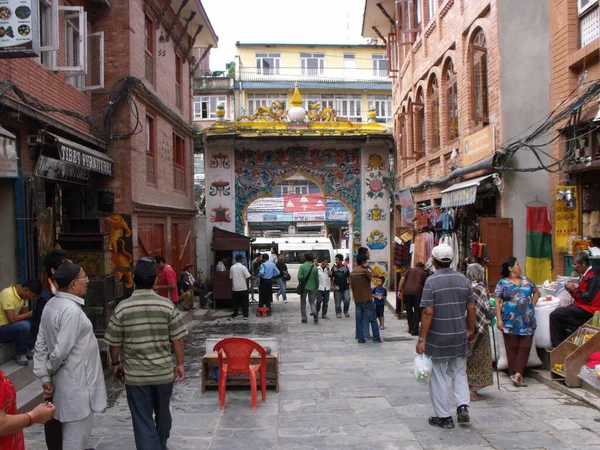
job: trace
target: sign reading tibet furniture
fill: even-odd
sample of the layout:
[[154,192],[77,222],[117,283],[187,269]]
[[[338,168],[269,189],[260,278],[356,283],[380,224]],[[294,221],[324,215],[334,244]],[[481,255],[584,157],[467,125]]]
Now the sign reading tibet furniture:
[[69,140],[46,131],[41,136],[42,141],[45,145],[56,148],[59,160],[70,165],[107,176],[113,176],[113,160],[107,155],[75,142]]
[[0,0],[0,58],[8,58],[35,57],[39,55],[39,32],[37,20],[38,16],[38,6],[39,0]]
[[495,146],[494,135],[494,126],[488,126],[463,139],[463,167],[471,165],[483,159],[488,156],[492,155]]

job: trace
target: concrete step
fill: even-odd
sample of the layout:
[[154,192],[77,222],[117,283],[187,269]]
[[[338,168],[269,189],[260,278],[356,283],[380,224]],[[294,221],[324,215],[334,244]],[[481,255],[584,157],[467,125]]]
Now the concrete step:
[[29,411],[39,404],[44,401],[43,396],[43,389],[40,382],[36,380],[27,385],[21,389],[17,391],[17,407],[20,413],[24,413]]
[[14,359],[14,343],[10,342],[11,343],[0,343],[0,366]]
[[12,382],[16,391],[18,391],[32,382],[37,381],[33,373],[33,363],[31,360],[28,365],[24,366],[19,366],[13,358],[12,360],[0,366],[0,370],[8,376]]

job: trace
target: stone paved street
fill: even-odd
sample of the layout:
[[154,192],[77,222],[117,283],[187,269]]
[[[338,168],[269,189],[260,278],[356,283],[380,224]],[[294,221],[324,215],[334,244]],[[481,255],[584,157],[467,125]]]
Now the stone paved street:
[[[251,318],[248,322],[227,320],[227,312],[223,310],[189,324],[190,335],[186,345],[186,380],[176,385],[172,399],[173,429],[169,444],[169,450],[200,449],[346,449],[364,449],[495,448],[600,449],[600,411],[531,379],[528,388],[514,388],[505,374],[501,374],[501,390],[490,387],[481,393],[488,395],[488,401],[473,403],[471,410],[471,424],[458,426],[451,431],[430,427],[426,418],[433,413],[427,390],[416,383],[412,375],[415,340],[391,340],[382,344],[357,344],[354,338],[354,317],[338,319],[322,320],[317,324],[300,324],[299,299],[291,294],[289,303],[275,302],[271,318]],[[224,337],[229,335],[278,337],[280,344],[280,393],[268,390],[266,403],[259,402],[257,411],[251,411],[249,391],[228,391],[225,410],[220,410],[216,391],[200,392],[200,360],[204,352],[204,342],[207,337]],[[109,408],[95,419],[93,441],[96,450],[135,449],[130,417],[124,389],[109,382]],[[388,311],[384,338],[409,338],[404,320],[399,321]],[[35,426],[26,430],[27,450],[44,449],[42,427]]]

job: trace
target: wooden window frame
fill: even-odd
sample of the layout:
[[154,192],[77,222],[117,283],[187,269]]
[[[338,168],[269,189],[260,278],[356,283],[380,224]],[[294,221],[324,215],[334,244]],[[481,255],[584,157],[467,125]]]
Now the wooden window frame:
[[[173,186],[175,190],[186,192],[185,177],[185,141],[182,137],[175,133],[173,133],[173,172],[174,176],[173,181]],[[178,185],[178,176],[182,177],[180,178],[181,186]]]
[[183,70],[182,65],[182,60],[180,56],[176,54],[175,57],[175,99],[176,107],[181,110],[182,108],[182,74]]
[[413,121],[412,126],[413,148],[413,154],[416,161],[426,156],[426,135],[427,131],[426,122],[424,97],[424,93],[421,87],[417,93],[417,102],[412,104],[412,115]]
[[[146,136],[146,182],[151,185],[156,185],[156,131],[155,118],[147,114],[146,119],[146,127],[147,131]],[[152,164],[152,177],[149,176],[148,167],[149,162]]]
[[[155,32],[154,23],[152,19],[147,15],[145,15],[144,29],[145,47],[145,75],[147,80],[154,86],[155,84],[155,74],[156,36]],[[148,64],[150,60],[152,75],[152,79],[148,80],[147,77],[149,73]]]
[[438,150],[441,144],[440,127],[440,94],[439,83],[435,74],[430,81],[429,97],[429,102],[431,110],[430,121],[432,133],[431,132],[432,139],[431,146],[432,150]]
[[472,99],[471,103],[473,120],[479,125],[486,126],[489,122],[489,83],[487,70],[488,64],[486,38],[483,30],[479,29],[475,34],[471,46],[471,77]]
[[459,137],[459,122],[460,124],[458,108],[458,80],[456,72],[454,69],[453,61],[451,60],[447,63],[444,77],[445,75],[445,89],[446,95],[447,119],[446,123],[447,139],[449,143],[455,140]]

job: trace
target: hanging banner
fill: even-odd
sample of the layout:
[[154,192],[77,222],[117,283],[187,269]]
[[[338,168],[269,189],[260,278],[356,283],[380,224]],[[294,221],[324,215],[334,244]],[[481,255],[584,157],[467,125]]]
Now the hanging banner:
[[396,198],[397,202],[401,205],[402,214],[406,221],[409,222],[413,221],[415,214],[415,209],[414,200],[410,188],[396,193]]
[[11,58],[34,57],[39,56],[39,33],[37,20],[38,16],[38,0],[0,0],[0,58]]
[[326,201],[324,195],[320,194],[288,194],[284,195],[284,212],[310,212],[319,211],[324,213],[326,209]]
[[574,202],[567,208],[567,200],[555,200],[555,245],[559,252],[566,253],[570,252],[568,242],[569,234],[573,233],[577,234],[581,234],[580,229],[579,204],[580,198],[578,191],[577,186],[557,186],[555,190],[555,199],[563,192],[570,191]]

